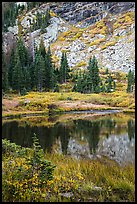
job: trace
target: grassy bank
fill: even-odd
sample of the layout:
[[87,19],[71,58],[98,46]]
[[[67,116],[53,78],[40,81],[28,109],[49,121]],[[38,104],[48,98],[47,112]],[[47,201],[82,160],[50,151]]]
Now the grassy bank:
[[88,94],[84,94],[72,92],[55,93],[49,92],[41,92],[43,93],[35,92],[29,92],[27,95],[23,96],[19,96],[15,94],[6,95],[3,99],[2,102],[2,116],[4,117],[8,116],[13,117],[19,116],[23,114],[25,115],[30,114],[30,115],[35,113],[38,114],[48,114],[68,111],[91,110],[98,110],[117,109],[121,109],[125,111],[126,112],[134,112],[135,108],[135,101],[134,94],[132,93],[126,93],[126,92],[122,90],[123,91],[118,91],[111,93]]
[[[2,148],[3,153],[2,170],[2,195],[3,201],[19,202],[23,201],[48,202],[64,202],[69,201],[67,202],[83,201],[87,202],[91,201],[100,202],[105,201],[109,202],[116,201],[121,201],[128,202],[135,201],[135,170],[133,164],[128,164],[123,167],[120,166],[115,162],[105,157],[101,159],[92,160],[80,159],[82,160],[77,160],[68,156],[55,153],[51,154],[46,153],[42,153],[40,149],[36,151],[36,144],[33,149],[26,148],[26,149],[9,142],[3,139]],[[42,177],[40,169],[41,171],[44,165],[43,161],[52,161],[52,164],[45,166],[48,170],[52,165],[56,166],[53,173],[53,177],[47,177],[49,171],[45,170],[44,177]],[[41,157],[44,160],[40,160]],[[33,163],[29,162],[33,160]]]

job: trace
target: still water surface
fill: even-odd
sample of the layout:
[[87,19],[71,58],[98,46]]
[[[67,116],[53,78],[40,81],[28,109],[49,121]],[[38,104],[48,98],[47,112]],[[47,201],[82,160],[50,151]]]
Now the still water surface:
[[98,157],[106,156],[116,161],[120,164],[124,164],[128,162],[135,163],[135,121],[134,116],[125,115],[122,113],[120,114],[113,114],[95,117],[95,118],[91,116],[78,118],[78,119],[73,116],[67,118],[66,115],[64,120],[59,120],[59,117],[40,117],[26,118],[22,120],[17,120],[3,121],[2,132],[2,137],[8,139],[12,142],[25,147],[32,147],[32,138],[35,132],[38,137],[41,147],[46,151],[51,153],[54,152],[58,152],[78,158],[86,158],[90,159]]

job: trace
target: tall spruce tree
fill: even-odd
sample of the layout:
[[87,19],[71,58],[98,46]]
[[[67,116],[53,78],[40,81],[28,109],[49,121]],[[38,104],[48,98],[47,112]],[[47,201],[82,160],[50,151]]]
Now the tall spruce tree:
[[11,51],[10,58],[8,68],[8,76],[9,86],[12,87],[13,81],[12,77],[13,79],[13,71],[15,64],[15,50],[13,47]]
[[133,90],[133,86],[135,82],[135,78],[134,73],[135,72],[131,71],[131,68],[128,73],[127,78],[128,81],[127,84],[128,82],[127,87],[127,92],[132,92]]
[[60,67],[60,83],[66,83],[66,82],[69,78],[69,73],[70,71],[67,59],[67,56],[65,52],[62,52],[61,62]]
[[96,93],[100,92],[100,85],[99,87],[100,81],[99,71],[98,67],[97,60],[95,57],[94,55],[92,59],[90,57],[89,63],[87,68],[89,71],[89,73],[91,81],[91,85],[92,87],[91,92],[95,92]]
[[43,86],[43,72],[45,63],[44,60],[43,56],[40,55],[39,59],[39,63],[38,74],[38,91],[41,92],[42,92]]
[[45,88],[47,91],[52,90],[53,90],[55,85],[54,76],[54,67],[52,61],[52,57],[50,47],[49,47],[45,57],[45,73],[44,71],[45,75],[45,80],[44,78],[45,84]]
[[109,73],[109,75],[106,81],[106,92],[110,93],[113,89],[112,83],[113,81],[112,77]]
[[8,71],[7,67],[5,54],[2,48],[2,88],[3,92],[7,91],[8,89]]
[[20,93],[22,88],[23,88],[23,82],[22,84],[23,79],[23,75],[22,70],[21,63],[18,51],[18,49],[16,49],[15,56],[15,65],[13,69],[12,80],[12,87],[13,89],[18,91],[18,93]]
[[44,56],[42,57],[45,58],[46,54],[46,52],[43,38],[41,38],[39,48],[40,55]]

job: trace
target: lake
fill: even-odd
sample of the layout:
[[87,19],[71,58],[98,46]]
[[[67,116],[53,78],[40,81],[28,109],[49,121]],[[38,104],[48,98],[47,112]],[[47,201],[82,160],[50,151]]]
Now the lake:
[[67,114],[56,116],[49,116],[25,117],[20,119],[8,120],[3,120],[2,131],[2,138],[6,138],[15,143],[24,147],[32,147],[32,138],[35,132],[38,137],[40,144],[44,151],[49,153],[58,152],[62,154],[69,155],[78,159],[82,158],[85,159],[89,159],[100,158],[105,156],[110,158],[114,160],[120,164],[125,164],[129,162],[134,163],[135,161],[135,117],[132,113],[132,115],[120,113],[116,113],[100,115],[94,115],[90,113],[84,113],[78,114],[75,113],[71,114]]

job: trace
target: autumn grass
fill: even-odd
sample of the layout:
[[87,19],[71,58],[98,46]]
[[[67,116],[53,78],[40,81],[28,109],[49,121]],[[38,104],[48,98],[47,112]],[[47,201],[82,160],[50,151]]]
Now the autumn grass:
[[[125,73],[121,72],[111,72],[113,79],[117,80],[116,85],[116,91],[109,93],[102,92],[98,94],[94,93],[88,94],[84,94],[76,92],[72,92],[72,90],[74,83],[70,81],[59,86],[60,92],[38,92],[32,91],[23,96],[20,96],[14,93],[5,94],[2,101],[2,117],[21,117],[21,115],[26,115],[42,114],[50,114],[61,113],[70,111],[91,110],[99,110],[116,109],[120,109],[126,112],[135,112],[135,96],[134,92],[132,93],[126,93],[127,83],[127,78]],[[103,67],[100,71],[100,75],[102,79],[103,83],[104,83],[107,77],[105,73],[105,69]]]
[[[15,116],[21,116],[22,114],[26,115],[28,114],[33,115],[34,113],[39,114],[48,114],[52,112],[53,113],[78,110],[89,110],[114,109],[112,108],[120,109],[132,112],[134,112],[135,108],[135,98],[133,93],[126,93],[126,86],[124,85],[118,84],[117,89],[115,92],[109,93],[104,93],[94,94],[96,93],[88,94],[83,94],[75,92],[64,92],[60,93],[44,92],[41,93],[37,92],[29,92],[27,95],[23,96],[14,95],[12,98],[10,95],[10,101],[14,100],[18,100],[19,102],[18,106],[11,108],[8,112],[8,106],[7,108],[4,104],[3,106],[3,110],[2,115],[3,117],[10,116],[10,117]],[[25,102],[27,100],[29,101],[26,105]]]
[[[127,201],[131,202],[135,201],[135,170],[134,165],[128,164],[125,166],[120,166],[115,162],[105,157],[101,159],[91,160],[82,159],[78,160],[69,156],[56,153],[50,154],[45,151],[45,159],[48,161],[52,161],[52,164],[56,166],[54,173],[54,178],[47,182],[46,186],[42,187],[38,187],[38,180],[37,175],[29,179],[19,179],[26,175],[26,172],[31,173],[29,171],[30,165],[26,162],[28,157],[31,157],[33,151],[29,148],[21,150],[20,151],[18,146],[13,144],[5,143],[8,144],[8,148],[12,149],[11,154],[3,154],[3,162],[2,166],[3,178],[3,201],[7,201],[7,198],[14,202],[31,201],[32,197],[34,201],[38,202],[61,202],[66,201],[70,202],[81,201],[87,202],[91,200],[96,202],[109,201],[107,202],[113,201],[114,202]],[[65,193],[71,193],[71,196],[65,197]],[[13,188],[14,185],[13,193],[14,191],[14,196],[12,196],[11,187]],[[8,170],[10,166],[10,171]]]
[[[127,165],[126,167],[122,167],[118,166],[115,162],[105,159],[102,161],[97,160],[93,161],[85,160],[80,160],[78,161],[74,159],[61,156],[61,161],[58,161],[55,155],[47,157],[52,160],[58,167],[59,168],[55,170],[55,178],[60,178],[62,175],[67,178],[67,177],[72,178],[76,177],[76,175],[80,175],[80,178],[82,178],[82,186],[78,186],[81,190],[81,194],[83,191],[83,201],[87,201],[91,193],[93,195],[92,199],[95,201],[117,201],[134,199],[134,175],[134,167],[131,165]],[[102,190],[98,192],[94,193],[94,186],[102,187],[101,188]],[[85,198],[84,196],[85,193]]]

